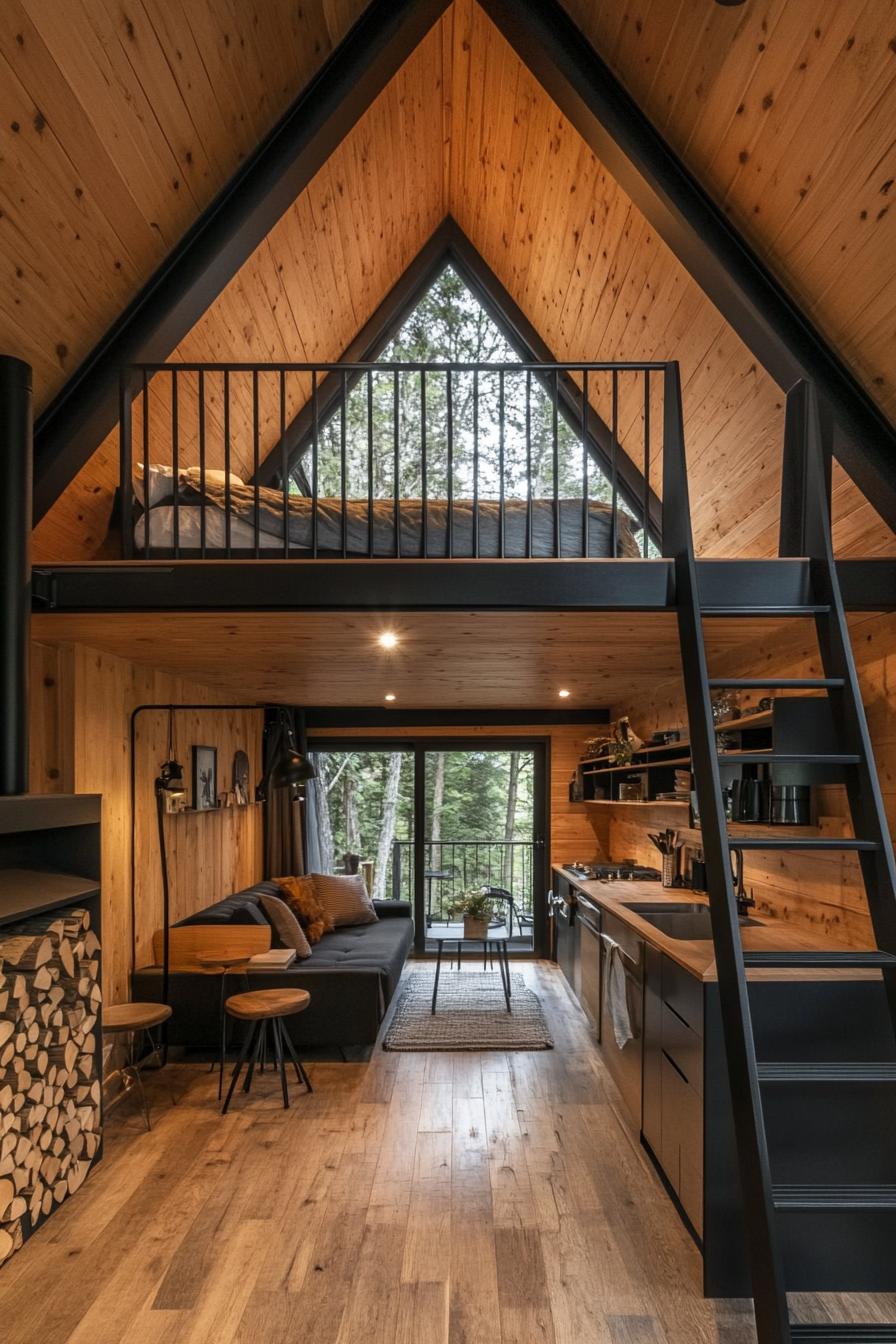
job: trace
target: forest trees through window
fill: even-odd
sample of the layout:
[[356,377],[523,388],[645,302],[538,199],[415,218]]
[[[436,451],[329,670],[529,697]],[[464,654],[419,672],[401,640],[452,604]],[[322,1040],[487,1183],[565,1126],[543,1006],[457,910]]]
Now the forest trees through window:
[[[450,437],[450,492],[455,499],[495,500],[504,498],[553,498],[555,473],[558,497],[612,502],[611,484],[537,377],[516,368],[520,356],[454,268],[447,264],[378,358],[378,363],[446,363],[507,364],[506,371],[446,372],[439,370],[361,373],[330,417],[323,419],[318,434],[318,496],[339,497],[343,492],[343,432],[345,440],[345,497],[365,500],[371,475],[373,499],[417,500],[424,495],[421,451],[425,431],[427,498],[444,500],[449,494],[449,441]],[[296,493],[308,493],[307,453],[295,465],[290,488]]]

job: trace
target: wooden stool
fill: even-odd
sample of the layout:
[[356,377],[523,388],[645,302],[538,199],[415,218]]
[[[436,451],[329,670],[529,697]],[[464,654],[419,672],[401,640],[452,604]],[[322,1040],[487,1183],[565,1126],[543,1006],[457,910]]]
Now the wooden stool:
[[275,1064],[280,1074],[284,1108],[290,1107],[285,1068],[284,1047],[291,1057],[298,1081],[304,1085],[308,1094],[313,1091],[310,1080],[296,1054],[289,1035],[284,1029],[281,1019],[305,1010],[311,1001],[308,991],[297,989],[267,989],[238,994],[227,999],[225,1007],[228,1014],[236,1019],[252,1023],[234,1068],[228,1092],[222,1108],[222,1114],[226,1114],[244,1062],[249,1059],[248,1069],[243,1089],[248,1094],[255,1068],[261,1058],[269,1022],[271,1027]]
[[143,1034],[150,1046],[150,1057],[154,1055],[161,1068],[160,1045],[153,1035],[153,1029],[167,1021],[172,1015],[171,1006],[159,1003],[124,1003],[105,1007],[102,1012],[102,1028],[105,1035],[121,1034],[130,1036],[128,1061],[122,1068],[122,1078],[128,1080],[137,1089],[147,1131],[151,1130],[150,1115],[142,1077],[141,1063],[135,1047],[137,1037]]
[[[223,1079],[227,1049],[227,1015],[225,1011],[225,988],[228,975],[241,974],[249,991],[248,960],[245,954],[233,955],[222,955],[213,951],[197,951],[196,956],[197,963],[208,974],[220,974],[219,1025],[221,1031],[218,1087],[218,1100],[222,1097]],[[214,1059],[210,1067],[214,1070],[215,1064]]]

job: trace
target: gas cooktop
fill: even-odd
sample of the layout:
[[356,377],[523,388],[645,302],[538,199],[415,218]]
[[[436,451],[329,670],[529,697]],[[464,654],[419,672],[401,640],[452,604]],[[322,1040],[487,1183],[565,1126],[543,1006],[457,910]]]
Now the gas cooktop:
[[567,870],[579,877],[589,880],[608,881],[614,880],[631,881],[661,881],[661,872],[655,868],[640,866],[628,860],[617,863],[570,863],[566,865]]

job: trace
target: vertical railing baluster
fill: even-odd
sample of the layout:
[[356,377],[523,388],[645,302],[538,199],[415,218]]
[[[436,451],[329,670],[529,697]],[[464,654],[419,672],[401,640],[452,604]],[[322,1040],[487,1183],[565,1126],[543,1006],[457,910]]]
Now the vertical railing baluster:
[[197,382],[199,467],[201,501],[200,502],[200,555],[202,559],[206,558],[206,448],[205,395],[205,383],[204,370],[200,369]]
[[427,452],[427,410],[426,387],[426,371],[424,367],[420,375],[421,459],[422,492],[421,539],[421,551],[423,558],[428,558],[428,509]]
[[394,458],[393,473],[393,517],[395,552],[397,558],[401,557],[401,517],[399,496],[400,490],[400,403],[399,374],[396,369],[393,373],[393,454]]
[[[143,395],[142,399],[143,417],[142,433],[143,445],[144,515],[144,558],[148,558],[150,549],[149,518],[150,454],[150,441],[149,420],[150,416],[149,383],[147,372],[144,368],[142,375],[142,385]],[[133,525],[133,520],[126,511],[125,516],[125,524],[132,529]],[[132,479],[132,472],[127,478],[131,483],[131,491],[133,490]]]
[[473,507],[472,530],[472,554],[474,558],[479,558],[479,406],[479,371],[477,367],[473,375]]
[[583,544],[582,556],[587,559],[590,555],[590,516],[589,483],[588,420],[588,369],[582,369],[582,411],[581,422],[583,465]]
[[448,557],[453,558],[454,550],[453,471],[453,391],[452,372],[449,368],[446,372],[446,415],[447,451],[447,533],[446,544]]
[[223,377],[223,442],[225,482],[224,492],[225,502],[225,517],[224,521],[225,537],[225,555],[230,559],[231,551],[231,484],[230,480],[231,454],[230,401],[230,371],[225,369]]
[[618,508],[617,451],[618,429],[618,371],[614,369],[612,375],[612,405],[611,428],[611,497],[612,503],[610,556],[615,559],[617,553],[617,521]]
[[553,370],[552,447],[553,495],[554,527],[554,552],[556,558],[562,555],[561,519],[560,514],[559,485],[559,430],[558,397],[559,389],[557,368]]
[[499,519],[498,552],[500,558],[504,558],[505,552],[505,374],[503,368],[499,372]]
[[643,521],[642,549],[643,557],[648,558],[649,534],[650,459],[650,369],[644,369],[644,449],[642,517]]
[[[119,372],[119,470],[121,509],[121,558],[128,559],[132,557],[134,548],[133,517],[134,490],[133,485],[133,370],[123,366]],[[146,459],[144,455],[143,479],[144,513],[144,536],[147,536],[149,521],[148,513],[149,487],[146,466]],[[143,420],[146,421],[146,403],[144,394],[143,405]]]
[[525,418],[527,478],[526,529],[526,556],[531,559],[533,552],[533,499],[534,483],[532,477],[531,403],[532,379],[532,369],[526,369],[526,395]]
[[286,371],[282,367],[279,372],[279,423],[280,465],[283,519],[283,558],[289,558],[290,550],[289,472],[289,466],[286,442]]
[[252,370],[252,424],[254,507],[254,550],[256,559],[260,554],[260,486],[258,477],[260,464],[260,440],[259,379],[259,372],[257,368]]
[[374,464],[373,441],[373,377],[372,370],[367,369],[367,443],[368,511],[368,556],[373,557],[375,548],[374,527]]
[[316,370],[312,370],[311,402],[312,406],[312,484],[311,507],[311,541],[312,557],[316,558],[318,554],[318,505],[319,471],[318,376]]
[[179,418],[178,395],[178,369],[172,368],[172,393],[171,412],[172,434],[172,475],[173,497],[173,541],[174,557],[179,559],[180,547],[179,510],[180,500],[179,473]]
[[340,434],[340,501],[341,531],[341,550],[343,559],[347,557],[347,517],[346,498],[347,476],[347,372],[343,369],[341,379]]

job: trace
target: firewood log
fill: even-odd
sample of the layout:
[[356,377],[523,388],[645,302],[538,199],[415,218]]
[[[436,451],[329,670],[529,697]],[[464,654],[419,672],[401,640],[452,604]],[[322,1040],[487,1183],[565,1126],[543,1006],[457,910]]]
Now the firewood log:
[[20,971],[35,970],[47,963],[53,957],[53,946],[50,938],[25,934],[0,938],[0,962],[12,967]]

